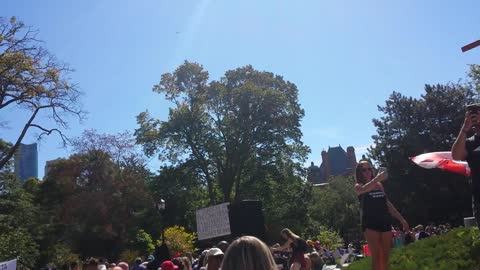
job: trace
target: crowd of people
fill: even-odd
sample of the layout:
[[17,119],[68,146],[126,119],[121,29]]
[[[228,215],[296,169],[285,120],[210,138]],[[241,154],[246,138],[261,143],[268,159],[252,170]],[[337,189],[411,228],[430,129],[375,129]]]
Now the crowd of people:
[[[333,250],[327,249],[320,241],[308,240],[303,239],[288,229],[283,229],[280,234],[285,241],[283,245],[277,243],[270,247],[256,237],[250,236],[244,236],[237,239],[230,244],[225,241],[220,242],[214,246],[197,253],[178,254],[174,259],[170,258],[168,247],[164,244],[158,247],[154,253],[143,258],[139,257],[133,262],[126,262],[110,263],[105,259],[89,259],[82,264],[75,262],[61,269],[74,270],[191,270],[228,270],[267,269],[316,270],[323,269],[323,265],[335,265],[341,260],[340,264],[368,256],[372,256],[368,243],[349,244],[347,248],[340,248]],[[436,226],[432,225],[425,226],[419,225],[405,232],[398,228],[391,228],[391,236],[390,247],[400,247],[433,236],[448,232],[452,227],[448,224]]]

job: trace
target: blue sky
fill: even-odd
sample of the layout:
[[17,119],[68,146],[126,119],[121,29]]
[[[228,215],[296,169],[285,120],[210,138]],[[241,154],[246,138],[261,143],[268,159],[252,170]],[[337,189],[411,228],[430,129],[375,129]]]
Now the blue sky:
[[[302,126],[304,141],[312,150],[308,161],[320,162],[320,152],[330,146],[356,146],[358,158],[372,142],[371,137],[375,132],[371,119],[379,116],[377,105],[383,104],[393,90],[417,97],[421,95],[424,84],[443,83],[464,78],[468,64],[480,62],[480,48],[461,54],[460,47],[480,38],[480,0],[452,1],[442,0],[414,1],[349,0],[285,1],[156,0],[132,1],[120,0],[48,1],[22,0],[2,0],[0,16],[7,17],[13,16],[40,30],[39,37],[45,41],[45,47],[76,70],[71,76],[84,93],[82,99],[89,116],[82,124],[73,119],[66,135],[77,136],[85,129],[93,128],[104,134],[136,129],[135,115],[147,109],[156,117],[166,119],[169,104],[159,95],[151,91],[152,86],[159,82],[161,74],[172,71],[185,60],[200,62],[210,73],[211,79],[218,79],[227,70],[250,64],[256,69],[271,71],[296,84],[299,89],[300,101],[306,113]],[[39,156],[39,172],[41,178],[45,161],[68,155],[68,151],[59,147],[60,139],[54,135],[41,142]],[[9,120],[9,129],[0,129],[0,137],[12,141],[17,137],[25,116],[9,110],[0,115],[1,120]],[[35,141],[32,131],[23,142],[30,143]],[[153,171],[158,167],[158,162],[152,161],[150,166]]]

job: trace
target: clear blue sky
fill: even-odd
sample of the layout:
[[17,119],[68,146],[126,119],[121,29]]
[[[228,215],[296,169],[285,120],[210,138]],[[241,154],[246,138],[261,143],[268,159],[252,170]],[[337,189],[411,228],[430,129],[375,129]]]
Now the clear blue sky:
[[[213,79],[218,79],[227,70],[250,64],[260,70],[267,70],[281,75],[298,86],[302,105],[306,114],[302,124],[305,142],[312,150],[309,161],[320,162],[320,152],[330,146],[356,146],[358,158],[372,142],[371,137],[375,132],[371,119],[379,116],[377,105],[382,104],[393,90],[417,97],[421,94],[425,83],[444,83],[464,78],[468,63],[480,63],[480,48],[462,54],[459,47],[480,38],[480,0],[455,1],[439,0],[420,1],[348,0],[313,1],[253,0],[230,1],[208,0],[146,0],[136,1],[116,0],[48,1],[26,0],[3,0],[0,5],[0,17],[16,16],[27,24],[40,30],[40,38],[45,41],[45,47],[76,69],[71,78],[82,88],[84,108],[89,112],[88,119],[80,124],[73,119],[68,136],[77,136],[85,129],[93,128],[104,134],[136,129],[135,115],[147,109],[156,117],[166,119],[169,104],[163,101],[163,97],[151,91],[152,86],[159,82],[161,74],[172,71],[186,59],[203,64]],[[39,172],[42,177],[45,161],[69,154],[59,147],[60,138],[53,136],[41,142],[39,156]],[[11,141],[18,136],[22,115],[10,112],[0,116],[10,122],[10,129],[0,129],[0,137]],[[31,132],[24,142],[29,143],[36,141]],[[151,168],[155,170],[159,163],[151,162]]]

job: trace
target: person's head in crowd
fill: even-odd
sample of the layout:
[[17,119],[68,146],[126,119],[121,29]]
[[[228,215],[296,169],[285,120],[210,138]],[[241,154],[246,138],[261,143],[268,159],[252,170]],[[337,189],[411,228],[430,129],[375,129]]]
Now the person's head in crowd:
[[109,269],[114,269],[116,266],[116,264],[114,263],[110,263],[109,265]]
[[198,261],[198,265],[202,267],[205,266],[207,261],[206,256],[209,250],[207,249],[205,250],[203,250],[200,255]]
[[190,264],[192,264],[194,260],[192,253],[188,252],[187,252],[183,255],[188,258],[190,262]]
[[168,260],[166,261],[165,261],[161,264],[160,268],[163,270],[175,270],[180,268],[172,262],[173,261]]
[[187,257],[185,256],[178,258],[182,261],[183,265],[183,269],[187,270],[191,270],[192,268],[192,263],[190,259]]
[[147,261],[150,262],[155,260],[155,259],[154,255],[150,255],[147,257]]
[[118,267],[119,267],[123,270],[129,270],[129,266],[128,263],[124,262],[120,262],[118,265]]
[[417,232],[421,232],[425,230],[424,229],[423,225],[420,224],[415,227],[415,228]]
[[142,258],[141,257],[137,257],[135,260],[135,265],[138,265],[142,264]]
[[80,270],[80,267],[78,263],[77,262],[74,262],[70,263],[70,269],[73,270]]
[[206,256],[207,258],[207,270],[218,270],[220,267],[222,263],[224,257],[224,253],[218,248],[211,248],[208,252]]
[[308,255],[310,258],[312,263],[312,267],[313,266],[321,263],[321,258],[318,252],[311,252],[313,253],[309,253]]
[[374,171],[373,168],[368,161],[362,160],[357,165],[355,171],[355,177],[356,183],[361,184],[365,184],[373,179],[374,175]]
[[294,241],[299,238],[299,236],[293,233],[290,229],[286,228],[285,228],[280,232],[282,233],[280,233],[282,237],[286,240],[289,240]]
[[224,241],[220,241],[217,245],[217,247],[221,250],[223,251],[221,252],[226,252],[226,248],[227,249],[229,245],[228,242]]
[[108,264],[107,259],[103,258],[100,258],[98,262],[99,267],[100,265],[104,265],[106,267]]
[[105,264],[98,264],[97,269],[98,270],[107,270],[107,268]]
[[86,270],[99,270],[97,269],[98,263],[98,261],[94,258],[90,258],[84,266],[83,269]]
[[251,236],[244,236],[232,242],[226,252],[221,268],[223,270],[276,270],[277,268],[273,257],[269,248],[262,241],[255,237]]
[[321,245],[320,241],[315,241],[314,244],[314,246],[317,251],[320,250],[321,246]]
[[179,270],[185,270],[185,266],[182,258],[181,257],[177,257],[173,259],[172,258],[172,263],[177,266]]

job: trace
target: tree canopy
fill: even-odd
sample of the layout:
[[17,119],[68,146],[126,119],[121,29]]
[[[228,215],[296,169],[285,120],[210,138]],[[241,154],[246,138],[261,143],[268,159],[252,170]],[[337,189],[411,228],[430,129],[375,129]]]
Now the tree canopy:
[[[0,153],[0,170],[11,158],[29,130],[34,129],[38,131],[38,137],[58,133],[66,144],[67,139],[62,130],[68,127],[68,116],[75,116],[81,119],[84,115],[79,99],[80,92],[75,84],[70,81],[69,74],[73,71],[69,66],[60,62],[44,48],[40,46],[41,42],[37,37],[37,32],[18,20],[14,17],[7,19],[0,16],[0,112],[4,112],[8,109],[13,109],[28,113],[28,117],[16,140],[8,150]],[[37,120],[44,118],[44,122]],[[9,124],[4,122],[3,126]]]
[[197,175],[202,178],[208,189],[210,204],[218,201],[216,189],[220,191],[222,201],[230,201],[240,194],[243,182],[253,176],[255,168],[292,163],[299,169],[310,149],[301,142],[300,122],[305,113],[298,102],[298,91],[295,85],[272,73],[258,71],[249,66],[227,71],[221,79],[208,82],[209,76],[202,66],[196,63],[186,62],[171,73],[163,74],[160,83],[153,87],[153,91],[164,95],[173,106],[170,110],[168,120],[164,121],[155,119],[146,111],[136,116],[139,127],[135,132],[137,140],[149,157],[159,152],[161,159],[166,159],[175,164],[189,162],[197,171]]

